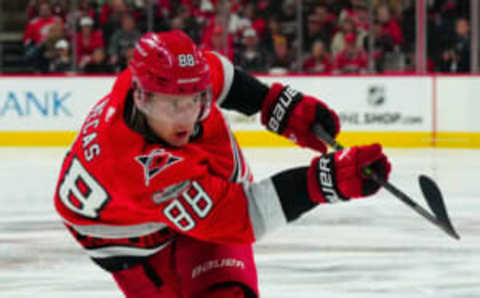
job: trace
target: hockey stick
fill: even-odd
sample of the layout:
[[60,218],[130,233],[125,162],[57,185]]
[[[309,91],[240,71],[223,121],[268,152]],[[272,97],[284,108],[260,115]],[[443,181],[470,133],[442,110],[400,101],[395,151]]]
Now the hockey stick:
[[[373,171],[368,167],[363,169],[364,174],[369,177],[380,185],[419,214],[438,227],[450,236],[458,240],[460,239],[460,237],[455,230],[449,218],[440,190],[433,180],[424,175],[419,176],[419,181],[422,192],[427,202],[435,216],[431,214],[425,209],[419,205],[407,195]],[[314,133],[321,139],[337,151],[345,148],[341,145],[327,133],[324,130],[320,125],[315,125],[313,128]]]

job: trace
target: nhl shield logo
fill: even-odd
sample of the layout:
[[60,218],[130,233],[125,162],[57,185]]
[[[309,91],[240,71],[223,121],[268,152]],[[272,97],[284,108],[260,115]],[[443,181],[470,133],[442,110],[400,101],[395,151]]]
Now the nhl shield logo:
[[174,156],[169,152],[168,152],[163,149],[156,149],[152,151],[147,155],[143,155],[135,157],[136,161],[141,164],[144,170],[145,182],[146,186],[150,186],[149,185],[150,180],[162,171],[173,164],[182,161],[183,159],[179,157]]

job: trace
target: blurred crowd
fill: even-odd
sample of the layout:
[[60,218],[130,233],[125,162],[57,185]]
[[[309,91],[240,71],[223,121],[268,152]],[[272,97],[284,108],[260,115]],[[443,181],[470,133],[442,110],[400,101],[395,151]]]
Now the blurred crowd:
[[[185,31],[202,49],[218,51],[249,72],[260,73],[279,73],[294,72],[323,74],[403,72],[414,71],[415,33],[415,0],[409,0],[165,0],[80,0],[76,1],[46,0],[31,0],[27,9],[28,19],[24,35],[25,58],[37,72],[115,73],[125,68],[132,53],[135,42],[146,30],[160,31],[177,28]],[[427,16],[428,72],[470,72],[470,44],[469,1],[455,0],[429,0]],[[75,8],[71,6],[72,2],[78,3]]]

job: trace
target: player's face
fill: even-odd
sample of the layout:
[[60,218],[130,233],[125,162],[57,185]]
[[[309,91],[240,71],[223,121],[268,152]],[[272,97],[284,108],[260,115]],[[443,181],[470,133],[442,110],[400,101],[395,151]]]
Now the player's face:
[[148,99],[144,110],[151,129],[161,138],[171,145],[178,147],[182,146],[188,143],[190,137],[194,129],[195,124],[198,119],[202,107],[203,93],[198,93],[186,95],[173,95],[157,93],[151,93]]

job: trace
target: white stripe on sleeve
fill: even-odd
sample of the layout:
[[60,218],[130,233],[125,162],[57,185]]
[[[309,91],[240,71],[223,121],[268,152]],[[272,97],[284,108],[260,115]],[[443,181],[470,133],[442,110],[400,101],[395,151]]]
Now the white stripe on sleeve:
[[85,249],[88,255],[93,258],[101,258],[118,257],[125,256],[146,257],[152,255],[161,250],[171,243],[171,241],[162,244],[158,247],[154,248],[143,248],[124,246],[109,246],[100,248],[90,249]]
[[227,95],[230,90],[233,81],[234,73],[234,67],[232,63],[226,58],[222,55],[216,52],[211,52],[213,53],[219,58],[222,64],[224,73],[224,81],[223,88],[221,92],[219,97],[216,102],[217,106],[221,106]]
[[133,225],[124,226],[104,225],[101,224],[97,225],[76,225],[71,223],[64,219],[65,222],[72,227],[81,234],[88,235],[95,237],[104,238],[116,239],[121,238],[125,238],[138,237],[151,234],[156,232],[167,227],[167,225],[160,223],[148,223]]
[[245,192],[248,199],[249,213],[255,235],[255,239],[257,240],[261,239],[264,235],[286,225],[287,224],[287,220],[281,206],[280,199],[271,179],[266,179],[259,182],[248,184],[245,185]]

